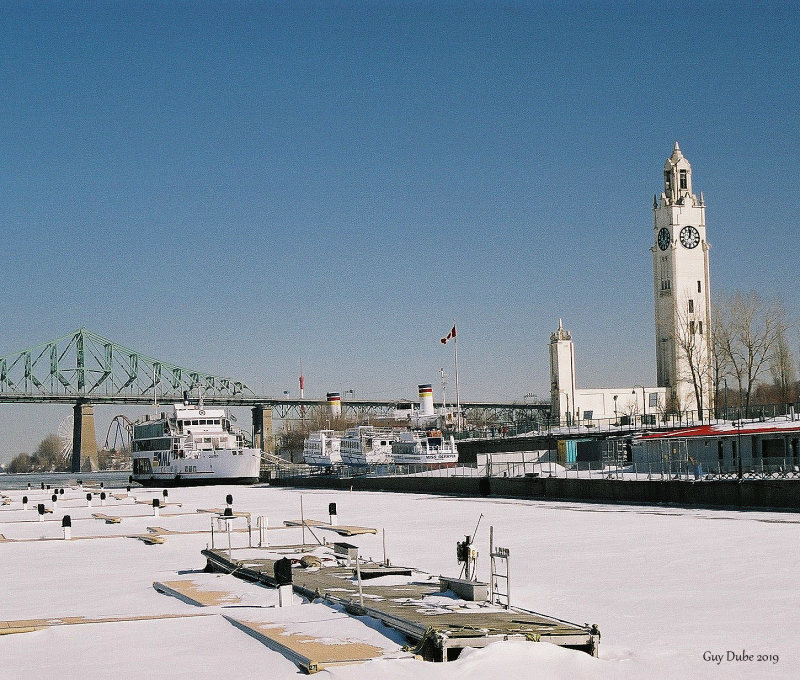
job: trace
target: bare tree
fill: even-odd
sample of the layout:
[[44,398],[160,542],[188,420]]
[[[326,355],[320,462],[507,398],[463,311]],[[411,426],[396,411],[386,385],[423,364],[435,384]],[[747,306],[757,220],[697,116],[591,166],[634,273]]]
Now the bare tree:
[[[720,397],[723,384],[731,373],[729,355],[723,348],[729,344],[729,336],[730,326],[727,313],[728,306],[724,297],[712,306],[711,316],[712,363],[715,399],[715,405],[718,415],[720,406],[723,401]],[[726,391],[725,405],[727,406],[727,393]]]
[[697,410],[701,417],[704,409],[711,407],[706,402],[707,387],[712,381],[712,368],[711,345],[708,338],[709,329],[703,327],[703,319],[695,317],[689,306],[689,295],[685,295],[684,299],[680,301],[677,314],[678,318],[678,331],[675,340],[677,350],[685,361],[685,375],[679,375],[677,379],[687,381],[693,388]]
[[736,293],[732,299],[722,301],[716,304],[722,308],[718,318],[719,327],[715,330],[714,339],[718,343],[714,350],[723,353],[727,366],[727,374],[732,376],[737,382],[740,394],[744,396],[745,415],[749,416],[751,399],[756,382],[761,375],[770,365],[780,338],[787,330],[786,314],[780,302],[776,301],[765,303],[755,291],[746,294]]
[[793,403],[796,397],[796,383],[797,377],[793,353],[789,345],[787,334],[789,323],[784,319],[779,325],[774,350],[770,359],[770,369],[778,401],[783,404]]

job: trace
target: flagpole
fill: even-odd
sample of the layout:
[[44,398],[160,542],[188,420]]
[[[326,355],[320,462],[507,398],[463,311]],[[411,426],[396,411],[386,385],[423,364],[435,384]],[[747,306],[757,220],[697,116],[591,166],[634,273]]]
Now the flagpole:
[[[455,374],[456,405],[457,407],[457,431],[461,432],[461,413],[460,404],[459,381],[458,364],[457,341],[458,334],[456,332],[454,339],[454,352]],[[456,327],[456,322],[454,318],[454,330]]]

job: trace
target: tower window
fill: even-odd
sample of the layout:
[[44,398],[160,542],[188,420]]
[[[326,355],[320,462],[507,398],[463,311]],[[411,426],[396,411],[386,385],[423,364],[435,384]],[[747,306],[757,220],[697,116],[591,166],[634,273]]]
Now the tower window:
[[680,189],[686,189],[688,188],[687,179],[687,172],[685,169],[681,169],[683,170],[680,170]]
[[669,171],[664,171],[664,178],[666,190],[668,192],[672,191],[671,190],[671,172]]
[[702,292],[702,285],[701,281],[697,281],[697,292],[700,293]]
[[688,302],[688,309],[689,313],[694,313],[694,303],[693,299],[689,299]]
[[692,336],[695,332],[695,322],[694,320],[690,320],[689,325],[690,334],[692,334]]
[[703,333],[703,323],[704,322],[700,321],[698,323],[699,334],[702,335]]

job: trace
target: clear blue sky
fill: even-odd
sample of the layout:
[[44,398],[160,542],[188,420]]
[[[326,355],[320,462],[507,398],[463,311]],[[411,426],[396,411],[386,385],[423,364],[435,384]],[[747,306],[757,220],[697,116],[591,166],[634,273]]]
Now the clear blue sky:
[[[655,383],[651,255],[653,194],[660,190],[663,163],[677,139],[693,166],[693,185],[706,196],[713,292],[757,288],[767,296],[780,294],[795,315],[798,260],[798,107],[800,10],[792,3],[715,3],[229,2],[8,2],[0,7],[0,221],[3,249],[0,277],[0,356],[63,335],[82,325],[132,348],[181,365],[244,380],[261,393],[297,392],[298,359],[303,358],[308,396],[348,388],[365,397],[414,396],[419,382],[433,382],[439,399],[438,368],[452,372],[452,351],[438,342],[457,318],[462,396],[466,399],[520,399],[526,393],[548,394],[547,341],[560,316],[575,338],[580,386]],[[0,455],[31,449],[70,411],[56,407],[25,409],[0,405]]]

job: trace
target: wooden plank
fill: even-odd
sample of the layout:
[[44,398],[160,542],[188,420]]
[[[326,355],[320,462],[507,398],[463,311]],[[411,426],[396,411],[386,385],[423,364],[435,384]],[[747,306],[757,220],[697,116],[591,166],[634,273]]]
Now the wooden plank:
[[193,613],[189,614],[164,614],[129,616],[92,618],[77,616],[57,617],[42,619],[0,621],[0,635],[4,635],[38,631],[49,627],[67,625],[76,625],[102,623],[114,623],[134,621],[143,621],[169,619],[188,618],[214,615],[209,613]]
[[285,628],[264,622],[251,622],[229,616],[223,615],[232,624],[274,650],[286,656],[308,673],[314,673],[329,667],[365,662],[383,656],[384,652],[381,648],[361,642],[346,641],[342,642],[331,642],[328,638],[324,641],[306,634],[286,632]]
[[163,537],[157,534],[152,534],[148,535],[139,535],[135,537],[149,545],[162,544],[166,541]]
[[159,592],[170,595],[195,606],[216,606],[238,604],[242,601],[239,596],[227,591],[206,589],[195,581],[189,579],[161,582],[154,582],[153,587]]
[[[202,513],[224,515],[224,509],[218,508],[198,508],[197,511],[198,513]],[[238,517],[250,517],[252,513],[241,511],[233,511],[231,516]]]
[[92,513],[92,517],[98,519],[104,520],[108,524],[117,524],[121,522],[121,517],[111,516],[101,513]]
[[350,536],[362,534],[376,534],[378,530],[374,528],[346,525],[332,525],[322,521],[310,519],[306,519],[304,522],[300,520],[286,520],[282,523],[288,527],[302,527],[304,523],[306,527],[319,529],[328,531],[332,531],[342,536]]

